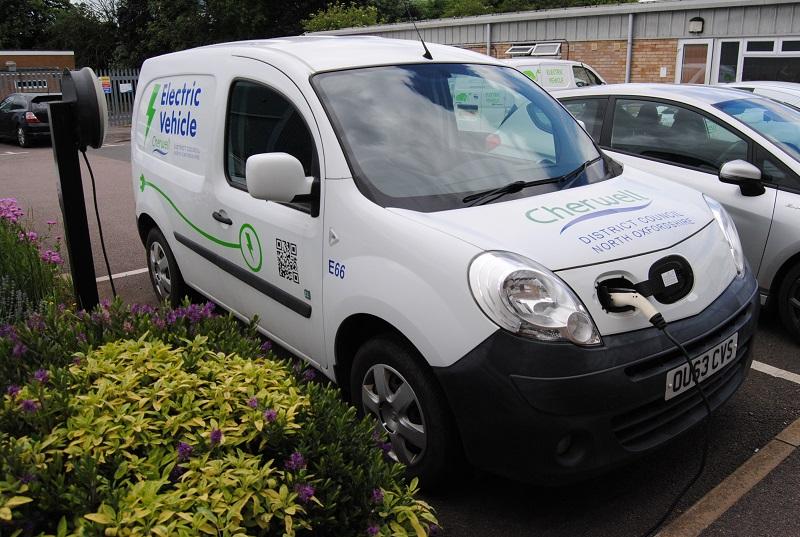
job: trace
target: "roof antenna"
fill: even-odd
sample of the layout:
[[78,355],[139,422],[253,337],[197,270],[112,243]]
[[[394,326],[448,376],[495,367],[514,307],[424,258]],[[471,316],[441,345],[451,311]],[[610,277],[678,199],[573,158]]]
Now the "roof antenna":
[[414,18],[411,13],[409,0],[405,2],[408,16],[414,28],[425,51],[423,57],[431,61],[433,58],[417,26]]

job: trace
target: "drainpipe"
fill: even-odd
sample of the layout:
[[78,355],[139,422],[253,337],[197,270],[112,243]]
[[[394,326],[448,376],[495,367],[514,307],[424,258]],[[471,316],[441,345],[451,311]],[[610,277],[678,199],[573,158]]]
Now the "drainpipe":
[[486,54],[491,57],[491,47],[492,43],[491,34],[491,23],[486,23],[485,34],[486,32]]
[[633,43],[633,32],[634,14],[631,12],[628,17],[628,32],[627,41],[626,62],[625,79],[625,83],[629,83],[631,76],[632,51]]

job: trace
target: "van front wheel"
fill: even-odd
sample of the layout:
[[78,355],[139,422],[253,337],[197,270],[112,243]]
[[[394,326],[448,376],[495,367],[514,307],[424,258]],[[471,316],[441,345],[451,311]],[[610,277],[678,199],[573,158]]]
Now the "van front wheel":
[[409,344],[397,337],[387,335],[373,338],[364,344],[356,354],[351,375],[351,392],[354,402],[362,415],[371,414],[376,420],[376,428],[388,437],[387,454],[393,459],[405,464],[408,477],[419,477],[423,487],[432,488],[443,482],[456,468],[456,461],[460,460],[460,445],[454,423],[446,404],[442,391],[429,372],[419,366],[417,360],[423,359]]
[[168,300],[172,307],[179,307],[186,294],[186,287],[172,252],[163,234],[156,228],[152,228],[148,234],[146,243],[148,267],[151,282],[159,301]]

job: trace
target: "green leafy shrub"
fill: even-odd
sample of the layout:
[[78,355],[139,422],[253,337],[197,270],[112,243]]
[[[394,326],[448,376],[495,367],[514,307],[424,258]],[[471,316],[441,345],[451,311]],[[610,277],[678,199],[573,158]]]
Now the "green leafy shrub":
[[327,536],[372,535],[425,535],[437,525],[431,509],[416,498],[416,483],[404,484],[401,467],[386,461],[370,421],[358,419],[333,388],[305,380],[309,374],[295,375],[290,365],[267,355],[252,326],[244,328],[230,316],[215,316],[211,306],[187,305],[178,309],[125,306],[116,301],[88,314],[51,305],[19,325],[3,327],[0,333],[0,378],[10,379],[0,399],[0,534],[25,535],[302,535]]
[[[46,238],[27,228],[23,222],[24,212],[13,198],[0,198],[0,277],[0,324],[19,321],[32,311],[45,299],[61,300],[69,296],[68,283],[60,277],[61,272],[58,266],[63,263],[57,242],[54,250],[42,246]],[[55,225],[54,221],[48,223],[48,227]]]
[[383,22],[379,16],[377,7],[372,5],[358,5],[354,3],[348,4],[336,2],[328,5],[326,9],[315,12],[309,18],[302,21],[303,28],[309,32],[332,30],[343,28],[370,26]]

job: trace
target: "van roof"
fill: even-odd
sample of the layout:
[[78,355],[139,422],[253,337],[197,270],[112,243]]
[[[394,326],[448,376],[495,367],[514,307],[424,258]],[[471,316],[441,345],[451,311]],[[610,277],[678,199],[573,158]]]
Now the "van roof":
[[[423,56],[423,49],[419,40],[408,40],[390,39],[372,36],[299,36],[270,39],[233,42],[211,45],[202,48],[227,48],[240,52],[247,50],[254,56],[268,56],[270,52],[278,52],[291,56],[307,65],[312,72],[344,69],[377,65],[389,65],[428,62]],[[462,49],[426,42],[435,62],[479,63],[498,64],[502,63],[486,55]],[[182,54],[191,53],[190,50],[177,53]]]

